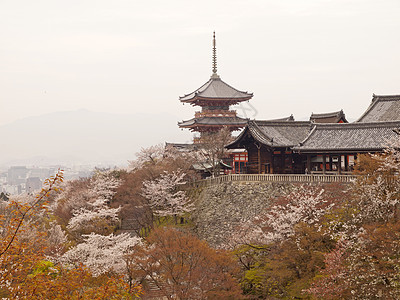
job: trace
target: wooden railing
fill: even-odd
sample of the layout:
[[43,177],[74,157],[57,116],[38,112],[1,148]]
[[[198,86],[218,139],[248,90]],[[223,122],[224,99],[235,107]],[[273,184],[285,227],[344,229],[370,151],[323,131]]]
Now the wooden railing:
[[355,175],[341,175],[337,174],[333,175],[307,174],[308,175],[302,174],[231,174],[212,178],[205,179],[187,183],[184,187],[203,187],[210,186],[227,182],[237,181],[244,182],[267,182],[290,183],[351,183],[355,181],[356,177]]
[[205,110],[203,111],[199,111],[195,112],[195,116],[196,118],[205,117],[235,117],[237,114],[235,110]]

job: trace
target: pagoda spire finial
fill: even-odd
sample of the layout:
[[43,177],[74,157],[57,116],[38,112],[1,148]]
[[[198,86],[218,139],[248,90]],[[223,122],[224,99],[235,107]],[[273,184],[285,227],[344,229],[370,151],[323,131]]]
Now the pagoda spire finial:
[[216,45],[215,30],[213,33],[213,47],[212,64],[212,74],[211,78],[219,78],[219,76],[217,74],[217,58],[216,49]]

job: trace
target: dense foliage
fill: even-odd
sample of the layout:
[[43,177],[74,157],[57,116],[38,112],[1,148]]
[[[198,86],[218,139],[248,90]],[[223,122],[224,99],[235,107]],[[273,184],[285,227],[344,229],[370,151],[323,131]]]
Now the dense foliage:
[[11,198],[0,203],[1,242],[0,247],[0,297],[8,299],[128,299],[165,296],[173,299],[400,299],[400,222],[399,218],[400,184],[400,160],[399,145],[394,144],[381,155],[362,155],[358,157],[356,173],[360,175],[353,185],[301,185],[275,199],[273,205],[250,220],[244,220],[223,249],[214,249],[195,236],[190,216],[195,207],[195,200],[186,193],[185,182],[197,176],[190,167],[199,160],[199,153],[168,151],[160,145],[142,150],[132,162],[130,170],[98,171],[90,178],[63,183],[62,172],[46,181],[44,188],[35,198],[28,195]]

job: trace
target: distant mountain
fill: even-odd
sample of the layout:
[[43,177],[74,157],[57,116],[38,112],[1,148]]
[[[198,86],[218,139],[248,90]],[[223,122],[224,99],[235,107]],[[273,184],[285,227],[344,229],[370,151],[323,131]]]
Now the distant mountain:
[[145,147],[159,143],[170,142],[187,142],[191,140],[191,134],[187,131],[180,131],[176,123],[181,118],[168,114],[115,114],[94,112],[86,110],[60,112],[25,118],[5,125],[0,126],[0,165],[57,164],[74,164],[95,163],[126,164],[127,160],[134,159],[136,153],[141,147]]

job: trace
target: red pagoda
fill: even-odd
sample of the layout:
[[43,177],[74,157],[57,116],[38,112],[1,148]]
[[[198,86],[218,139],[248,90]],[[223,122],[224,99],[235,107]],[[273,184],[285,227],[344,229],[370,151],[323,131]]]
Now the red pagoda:
[[213,37],[213,50],[212,73],[211,78],[203,85],[192,93],[180,97],[180,101],[184,103],[189,103],[194,106],[201,106],[201,111],[195,112],[195,117],[189,120],[177,123],[180,128],[187,128],[193,132],[198,132],[202,135],[219,131],[224,127],[228,127],[230,131],[238,130],[246,126],[248,120],[237,116],[236,110],[230,109],[230,106],[249,100],[253,97],[252,93],[240,91],[234,88],[223,81],[217,73],[216,48],[215,31]]

